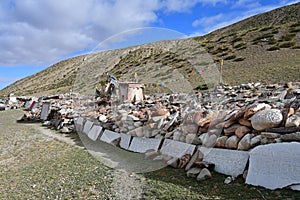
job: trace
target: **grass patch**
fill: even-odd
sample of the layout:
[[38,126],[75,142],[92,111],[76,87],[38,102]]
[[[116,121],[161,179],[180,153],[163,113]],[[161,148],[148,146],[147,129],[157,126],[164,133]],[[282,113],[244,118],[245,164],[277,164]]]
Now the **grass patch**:
[[284,41],[290,41],[297,35],[294,33],[290,33],[292,34],[289,34],[282,36],[281,40]]
[[231,60],[236,58],[238,56],[234,55],[229,55],[231,56],[227,56],[227,57],[223,59],[226,60]]
[[268,51],[272,51],[279,50],[281,48],[278,46],[273,46],[267,49]]
[[245,57],[238,57],[233,60],[233,61],[238,62],[245,60]]
[[294,42],[285,42],[281,44],[278,46],[281,48],[289,48],[294,46],[297,44]]

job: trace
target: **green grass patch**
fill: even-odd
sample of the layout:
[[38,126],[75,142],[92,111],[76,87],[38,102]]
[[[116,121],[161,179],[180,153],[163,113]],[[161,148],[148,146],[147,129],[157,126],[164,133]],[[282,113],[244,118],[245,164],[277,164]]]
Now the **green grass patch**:
[[278,46],[273,46],[267,49],[268,51],[272,51],[279,50],[281,48]]
[[238,62],[245,60],[245,57],[238,57],[233,60],[233,61]]
[[297,35],[294,33],[290,33],[292,34],[289,34],[282,36],[281,40],[284,41],[290,41]]
[[282,43],[278,46],[281,48],[289,48],[294,46],[297,44],[294,42],[286,42]]
[[236,58],[238,56],[234,55],[229,55],[231,56],[227,56],[227,57],[223,59],[226,60],[231,60]]

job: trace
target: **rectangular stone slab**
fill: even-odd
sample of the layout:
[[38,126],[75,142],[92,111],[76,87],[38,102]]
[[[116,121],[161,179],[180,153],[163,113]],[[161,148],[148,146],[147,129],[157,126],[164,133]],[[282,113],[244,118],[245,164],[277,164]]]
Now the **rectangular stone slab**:
[[300,184],[300,142],[292,142],[290,143],[277,143],[259,146],[250,151],[250,158],[248,174],[246,179],[246,183],[257,186],[262,186],[269,189],[273,189],[282,188],[294,184]]
[[135,152],[144,153],[148,150],[155,150],[157,151],[160,145],[161,141],[161,139],[153,138],[148,138],[134,137],[132,140],[132,141],[128,150],[131,151]]
[[239,175],[243,174],[244,171],[249,158],[249,153],[245,151],[231,150],[226,149],[210,148],[209,148],[202,147],[198,149],[204,154],[203,161],[211,162],[215,164],[215,171],[216,171],[223,174],[230,175],[236,177]]
[[40,119],[42,120],[46,120],[49,114],[50,108],[50,103],[48,102],[44,102],[46,103],[43,103],[41,111],[41,114]]
[[120,133],[121,136],[120,147],[124,149],[128,150],[128,148],[129,148],[132,136],[124,133]]
[[77,118],[74,122],[75,126],[77,132],[82,132],[84,123],[84,119],[81,117]]
[[91,128],[92,128],[93,124],[93,122],[88,120],[87,120],[85,124],[84,123],[83,131],[81,131],[87,135]]
[[102,132],[102,128],[103,129],[101,126],[97,125],[93,125],[93,126],[88,133],[88,136],[91,140],[96,141],[99,136]]
[[109,130],[105,130],[100,138],[100,140],[105,142],[111,144],[116,140],[120,138],[121,136],[120,134]]
[[168,139],[165,139],[162,146],[160,151],[162,154],[178,158],[180,158],[186,154],[194,155],[193,154],[196,147],[195,145],[185,143]]

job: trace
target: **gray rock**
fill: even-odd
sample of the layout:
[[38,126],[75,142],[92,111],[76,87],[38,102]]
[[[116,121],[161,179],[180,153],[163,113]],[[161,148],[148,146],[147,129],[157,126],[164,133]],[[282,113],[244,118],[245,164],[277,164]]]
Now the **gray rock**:
[[239,140],[236,135],[232,135],[234,136],[229,137],[226,142],[225,146],[227,147],[225,148],[233,149],[237,149]]
[[281,135],[280,139],[283,141],[296,141],[300,142],[300,132],[296,132],[296,133],[287,134],[283,135]]
[[189,169],[186,174],[187,174],[187,178],[188,177],[194,178],[195,177],[200,173],[201,169],[196,167]]
[[283,120],[283,116],[280,110],[276,109],[268,109],[255,113],[251,118],[251,122],[252,126],[255,130],[262,131],[267,129],[276,127],[281,124],[282,120]]
[[258,135],[252,138],[251,139],[250,143],[251,147],[252,148],[260,144],[262,139],[261,135]]
[[203,181],[211,178],[212,176],[210,172],[207,168],[203,168],[197,177],[197,181]]
[[200,139],[198,138],[196,134],[190,134],[186,135],[186,143],[191,144],[193,144],[197,145],[201,143]]
[[242,150],[246,151],[250,149],[251,145],[250,142],[251,144],[251,136],[250,134],[246,134],[240,141],[238,144],[238,150]]

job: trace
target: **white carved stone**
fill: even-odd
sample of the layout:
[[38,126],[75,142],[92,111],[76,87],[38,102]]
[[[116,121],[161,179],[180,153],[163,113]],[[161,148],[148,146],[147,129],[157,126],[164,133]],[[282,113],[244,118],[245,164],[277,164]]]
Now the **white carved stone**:
[[180,158],[186,154],[194,155],[192,154],[194,153],[196,146],[194,145],[185,143],[168,139],[165,139],[161,148],[160,151],[162,154],[167,155],[173,157]]
[[250,159],[249,168],[246,180],[246,183],[257,186],[262,186],[269,189],[274,189],[281,188],[295,184],[300,184],[300,142],[292,142],[290,143],[277,143],[265,145],[258,146],[250,151]]
[[103,128],[101,126],[97,125],[93,125],[93,126],[90,130],[87,135],[88,135],[88,136],[91,140],[96,141],[99,136],[101,133]]
[[128,148],[129,148],[132,136],[124,133],[120,133],[121,136],[120,147],[124,149],[128,150]]
[[105,130],[100,138],[100,140],[105,142],[111,144],[116,140],[120,138],[121,136],[120,134],[109,130]]
[[46,120],[49,114],[50,108],[50,103],[48,102],[44,102],[46,103],[43,103],[41,111],[41,114],[40,119],[42,120]]
[[88,120],[87,120],[84,125],[83,130],[82,132],[87,135],[91,128],[92,128],[93,124],[93,122]]
[[153,138],[148,138],[134,137],[132,140],[132,141],[128,150],[131,151],[135,152],[144,153],[148,150],[158,150],[159,147],[161,142],[161,139]]

